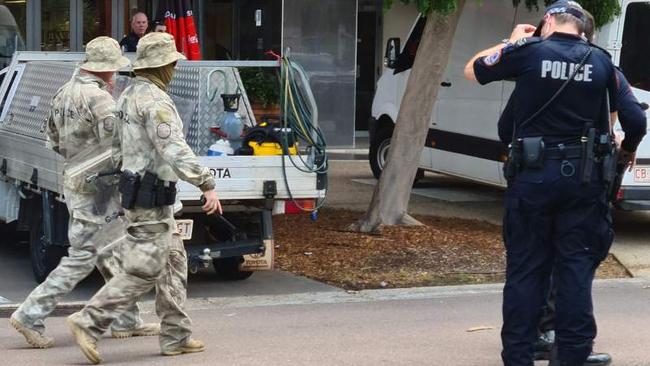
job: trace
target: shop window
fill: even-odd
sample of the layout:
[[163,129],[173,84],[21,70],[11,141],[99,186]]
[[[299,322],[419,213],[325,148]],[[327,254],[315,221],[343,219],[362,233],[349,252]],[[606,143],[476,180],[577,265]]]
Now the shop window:
[[154,0],[129,0],[124,2],[126,8],[124,14],[125,17],[124,22],[124,26],[123,35],[125,36],[131,32],[131,23],[133,15],[139,12],[142,12],[146,14],[148,19],[149,25],[149,31],[151,30],[155,20],[156,20],[155,11],[159,2],[160,1]]
[[92,0],[91,1],[85,0],[83,3],[83,20],[84,24],[83,29],[83,44],[85,45],[91,40],[99,36],[111,36],[111,18],[112,14],[111,9],[111,0],[98,1]]
[[42,32],[41,43],[42,50],[47,51],[70,51],[70,0],[42,0],[41,5]]
[[650,4],[646,3],[632,3],[627,6],[625,19],[623,37],[623,44],[621,52],[620,65],[626,77],[632,86],[643,90],[650,91],[650,56],[650,39],[647,34],[650,34]]
[[9,63],[14,52],[18,50],[24,50],[24,39],[26,20],[26,7],[25,3],[20,4],[13,2],[0,1],[0,68],[6,67]]
[[225,60],[230,59],[253,60],[270,60],[266,52],[271,50],[280,55],[281,49],[282,0],[203,0],[203,13],[200,17],[203,21],[203,37],[200,41],[205,59]]

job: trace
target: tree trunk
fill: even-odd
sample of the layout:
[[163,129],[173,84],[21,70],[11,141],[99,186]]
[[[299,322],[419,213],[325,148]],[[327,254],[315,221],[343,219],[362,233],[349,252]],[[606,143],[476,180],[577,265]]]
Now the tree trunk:
[[368,210],[363,218],[352,228],[364,232],[376,231],[380,225],[416,225],[420,223],[407,213],[411,190],[427,135],[432,112],[437,96],[440,83],[448,62],[454,34],[466,0],[459,0],[458,9],[455,13],[445,16],[435,13],[429,14],[401,105],[391,142],[386,165],[376,186]]

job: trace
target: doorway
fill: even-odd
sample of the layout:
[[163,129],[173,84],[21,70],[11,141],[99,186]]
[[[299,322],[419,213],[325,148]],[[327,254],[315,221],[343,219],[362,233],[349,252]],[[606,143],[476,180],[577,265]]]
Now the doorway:
[[202,11],[200,15],[203,24],[201,37],[202,41],[202,48],[206,59],[223,60],[233,59],[246,60],[269,60],[266,52],[271,50],[279,55],[281,51],[282,0],[202,0]]
[[381,63],[378,52],[381,48],[381,22],[382,10],[381,1],[371,0],[359,0],[358,11],[357,45],[356,100],[355,127],[356,131],[368,131],[368,122],[371,116],[371,109],[376,87],[376,83],[381,71],[380,67]]

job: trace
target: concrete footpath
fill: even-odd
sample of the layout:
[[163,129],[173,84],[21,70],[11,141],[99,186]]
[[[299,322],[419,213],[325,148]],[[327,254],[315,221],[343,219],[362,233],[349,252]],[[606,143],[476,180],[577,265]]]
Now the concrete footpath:
[[[193,300],[187,305],[194,322],[195,335],[206,342],[207,348],[204,353],[168,358],[159,356],[156,338],[136,338],[128,340],[104,339],[98,344],[106,365],[352,365],[408,365],[483,366],[500,365],[500,327],[501,285],[468,286],[366,291],[350,294],[342,291],[292,295],[279,295]],[[596,349],[612,353],[617,366],[650,366],[650,318],[647,313],[650,302],[650,282],[634,279],[596,282],[594,294],[600,332],[597,341]],[[63,318],[52,318],[47,321],[48,333],[56,338],[56,348],[45,350],[28,349],[5,319],[0,320],[0,348],[2,352],[2,365],[80,365],[86,362],[69,334]],[[480,331],[468,332],[475,327],[483,327]]]

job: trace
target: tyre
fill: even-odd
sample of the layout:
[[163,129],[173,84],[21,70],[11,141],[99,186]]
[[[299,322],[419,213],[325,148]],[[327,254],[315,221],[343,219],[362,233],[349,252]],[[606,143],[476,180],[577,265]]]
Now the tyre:
[[377,133],[370,145],[369,150],[369,160],[371,169],[375,178],[379,179],[387,161],[389,148],[393,130],[387,127],[382,127]]
[[[388,154],[393,131],[392,128],[385,127],[378,131],[375,139],[371,143],[369,150],[369,160],[372,172],[375,178],[379,179],[388,159]],[[413,184],[424,177],[425,171],[424,169],[418,169]]]
[[67,255],[67,249],[59,246],[48,246],[45,242],[42,219],[34,221],[30,228],[29,243],[31,264],[35,280],[39,283],[43,282],[49,274],[58,264],[63,256]]
[[243,271],[239,269],[239,264],[244,261],[242,255],[237,257],[219,258],[213,260],[213,265],[218,275],[223,279],[231,281],[235,281],[244,280],[250,277],[254,273],[251,271]]

